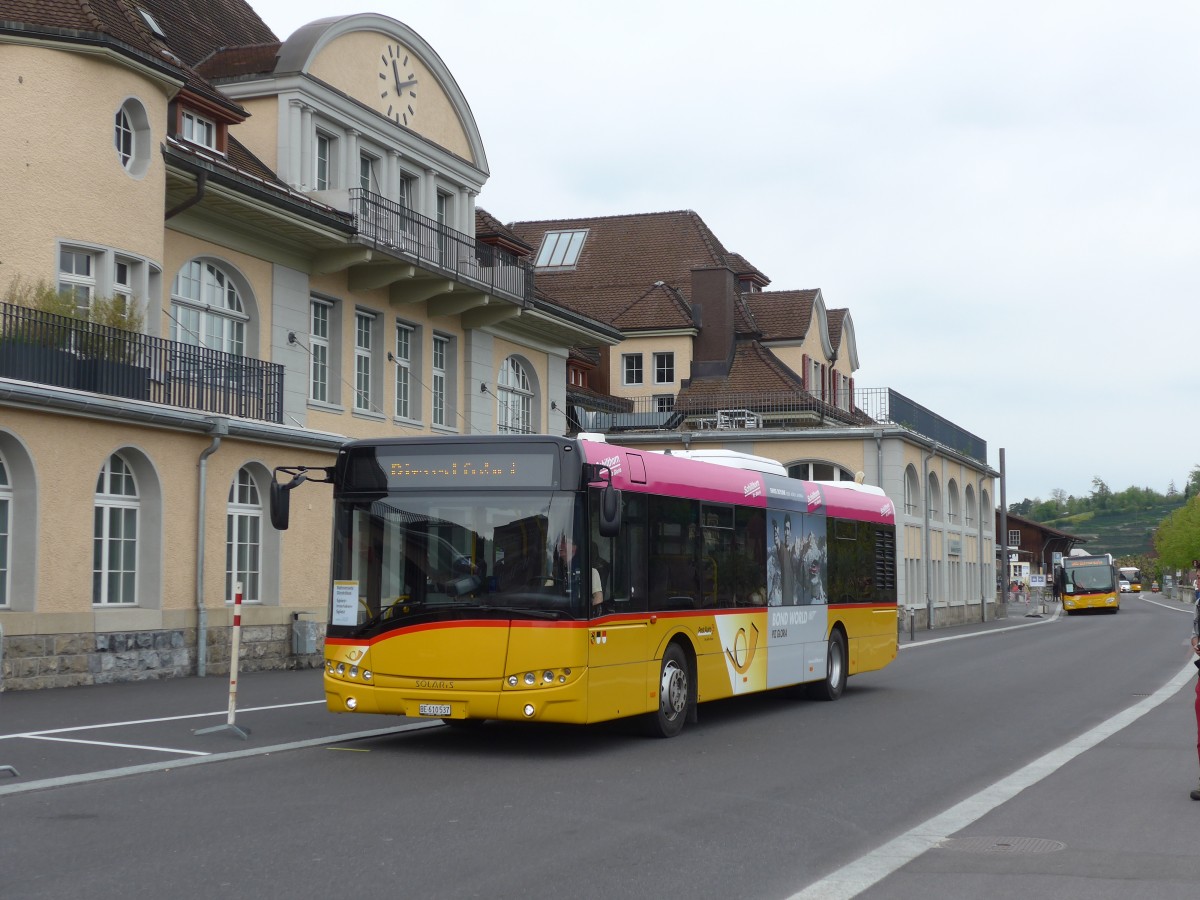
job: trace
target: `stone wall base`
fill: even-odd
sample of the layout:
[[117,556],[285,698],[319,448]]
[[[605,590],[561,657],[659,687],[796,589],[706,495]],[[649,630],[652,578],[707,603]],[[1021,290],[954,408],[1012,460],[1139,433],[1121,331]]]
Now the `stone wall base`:
[[[5,636],[0,650],[0,690],[29,690],[171,678],[197,675],[197,630],[193,628],[152,631]],[[292,628],[288,625],[242,626],[238,673],[271,670],[320,668],[323,664],[323,649],[318,640],[316,653],[297,655],[292,653]],[[230,665],[231,627],[209,627],[207,635],[205,675],[229,675]]]

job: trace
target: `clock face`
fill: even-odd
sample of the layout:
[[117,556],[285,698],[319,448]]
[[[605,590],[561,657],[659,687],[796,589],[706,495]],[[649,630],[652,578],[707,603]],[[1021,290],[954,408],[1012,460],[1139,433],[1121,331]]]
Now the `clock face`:
[[418,82],[415,74],[414,61],[408,50],[398,43],[387,43],[380,54],[378,75],[380,80],[379,106],[387,117],[397,123],[408,126],[415,115]]

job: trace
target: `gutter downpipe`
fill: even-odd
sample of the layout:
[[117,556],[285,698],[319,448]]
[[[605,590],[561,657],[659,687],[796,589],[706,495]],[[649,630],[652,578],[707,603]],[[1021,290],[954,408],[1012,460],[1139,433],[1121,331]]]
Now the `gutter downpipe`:
[[1009,555],[1007,521],[1006,479],[1006,469],[1005,448],[999,448],[1000,494],[1000,534],[996,537],[1001,548],[999,564],[1002,568],[1003,576],[1001,583],[1004,601],[1006,604],[1010,596],[1009,591],[1010,572],[1009,567]]
[[981,621],[986,622],[987,577],[985,569],[984,538],[984,521],[982,511],[982,496],[983,474],[978,477],[976,494],[979,513],[978,526],[979,530],[977,551],[980,575],[981,609]]
[[923,510],[924,575],[927,618],[927,630],[933,630],[933,601],[930,587],[931,561],[930,516],[929,518],[930,491],[928,463],[935,455],[936,444],[931,443],[928,447],[929,453],[922,459],[923,478],[925,484]]
[[198,481],[196,571],[197,645],[197,677],[204,677],[206,673],[207,616],[204,598],[204,576],[206,545],[206,498],[207,464],[208,458],[216,452],[221,444],[223,436],[228,434],[228,420],[224,418],[215,418],[211,420],[212,443],[201,452],[198,461]]

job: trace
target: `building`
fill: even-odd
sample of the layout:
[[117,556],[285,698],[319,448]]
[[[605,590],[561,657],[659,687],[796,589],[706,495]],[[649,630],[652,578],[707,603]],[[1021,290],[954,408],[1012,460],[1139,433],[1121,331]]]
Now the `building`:
[[[532,249],[538,287],[568,308],[588,311],[621,329],[621,343],[575,351],[567,393],[573,429],[605,432],[621,443],[658,449],[718,446],[779,460],[798,479],[863,480],[881,486],[897,503],[899,597],[924,628],[981,618],[995,601],[994,472],[986,463],[986,442],[892,390],[857,388],[854,375],[859,365],[854,323],[848,309],[828,308],[821,289],[769,291],[770,279],[742,255],[728,251],[698,214],[686,211],[511,223],[511,231]],[[595,394],[619,397],[624,408],[602,407]],[[589,359],[589,367],[574,362],[575,355]]]
[[[299,666],[320,662],[307,622],[325,620],[330,497],[312,490],[285,541],[263,522],[263,507],[275,466],[328,464],[343,439],[370,435],[563,430],[569,348],[612,346],[622,337],[612,324],[552,302],[540,291],[520,240],[475,204],[491,173],[470,105],[434,49],[404,24],[378,14],[343,16],[312,22],[282,42],[242,0],[70,0],[60,3],[0,0],[0,109],[3,113],[0,243],[0,475],[0,687],[12,689],[227,671],[232,596],[242,584],[244,668]],[[72,297],[68,318],[41,315],[23,307],[42,288]],[[86,322],[104,307],[133,331]]]

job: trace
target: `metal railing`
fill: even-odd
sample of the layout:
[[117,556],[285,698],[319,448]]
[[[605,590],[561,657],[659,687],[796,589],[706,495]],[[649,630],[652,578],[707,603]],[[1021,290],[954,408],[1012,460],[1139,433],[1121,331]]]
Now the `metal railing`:
[[661,427],[679,427],[689,430],[741,430],[767,428],[809,427],[825,425],[869,424],[859,410],[842,408],[804,393],[782,392],[749,393],[738,392],[705,397],[687,396],[675,399],[673,405],[664,404],[663,398],[654,396],[629,398],[633,408],[627,415],[631,423],[643,422]]
[[533,298],[534,272],[532,264],[502,249],[485,244],[372,192],[356,187],[350,191],[350,205],[360,237],[377,247],[416,261],[423,268],[447,274],[456,279],[528,305]]
[[980,462],[987,462],[987,445],[985,441],[890,388],[874,389],[860,389],[855,391],[855,402],[870,418],[879,423],[900,425]]
[[283,422],[283,366],[190,344],[172,341],[0,302],[0,377],[85,391],[93,393],[275,423]]

